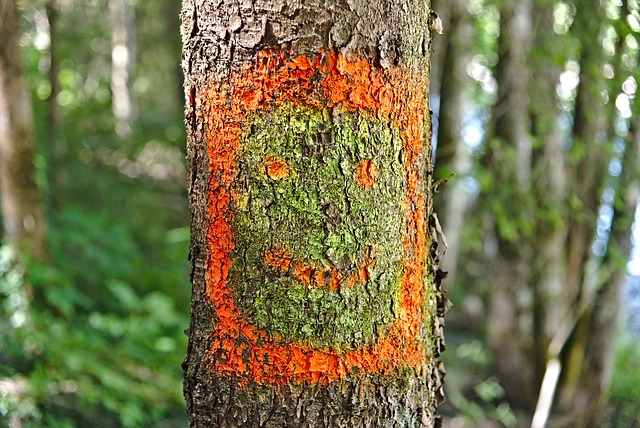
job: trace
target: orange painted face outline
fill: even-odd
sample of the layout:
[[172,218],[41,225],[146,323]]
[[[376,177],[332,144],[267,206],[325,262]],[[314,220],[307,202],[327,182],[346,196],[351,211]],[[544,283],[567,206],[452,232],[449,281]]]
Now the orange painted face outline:
[[[302,55],[290,59],[282,52],[269,50],[259,53],[256,63],[233,75],[227,83],[213,84],[197,99],[204,106],[207,124],[205,128],[210,154],[209,255],[206,278],[207,294],[214,309],[216,321],[213,325],[208,363],[213,373],[233,378],[243,385],[250,382],[283,384],[292,381],[299,382],[326,383],[344,378],[350,374],[387,373],[401,367],[417,368],[425,364],[426,352],[422,343],[423,327],[426,317],[423,308],[426,294],[425,271],[427,241],[425,200],[423,195],[425,164],[423,140],[427,86],[426,79],[418,79],[406,69],[399,67],[385,71],[376,69],[366,60],[351,61],[342,56],[331,53],[318,55],[314,61]],[[244,123],[253,112],[273,110],[284,103],[298,104],[313,108],[331,107],[370,116],[400,129],[404,148],[404,166],[406,187],[406,206],[410,207],[405,228],[403,270],[399,300],[399,314],[385,335],[378,337],[376,341],[354,350],[341,351],[282,342],[256,327],[244,318],[228,281],[234,245],[233,232],[233,207],[242,196],[233,194],[233,181],[237,173],[235,156],[240,147]],[[364,185],[376,174],[370,165],[362,171]],[[271,173],[278,178],[285,170],[274,164]]]

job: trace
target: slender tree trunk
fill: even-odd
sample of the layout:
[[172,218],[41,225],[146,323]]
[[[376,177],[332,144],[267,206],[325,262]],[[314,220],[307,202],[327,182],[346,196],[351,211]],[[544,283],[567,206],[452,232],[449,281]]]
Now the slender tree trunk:
[[[49,48],[49,67],[48,74],[51,91],[47,101],[46,147],[42,147],[46,152],[48,163],[48,175],[51,188],[58,189],[63,188],[68,178],[67,166],[64,161],[68,150],[66,145],[58,139],[58,134],[61,124],[62,117],[58,97],[61,91],[59,75],[60,69],[59,46],[58,48],[59,39],[58,35],[60,19],[60,13],[58,0],[48,0],[45,5],[50,43]],[[59,209],[63,203],[59,192],[53,192],[49,196],[48,202],[53,209]]]
[[16,3],[12,0],[0,0],[0,76],[0,192],[5,241],[10,243],[27,252],[28,256],[41,260],[47,260],[48,254],[45,232],[44,215],[41,193],[33,179],[34,169],[33,159],[35,142],[33,128],[32,110],[19,43],[20,32],[18,22],[18,13]]
[[535,178],[532,183],[532,196],[536,202],[538,212],[545,213],[536,218],[535,235],[531,237],[535,257],[532,261],[534,273],[530,285],[534,294],[534,350],[531,355],[531,361],[535,363],[535,379],[544,379],[536,406],[533,424],[538,427],[542,418],[546,424],[554,396],[547,401],[539,399],[548,395],[550,390],[555,391],[557,379],[553,374],[552,368],[559,364],[557,352],[558,332],[568,321],[574,301],[566,288],[565,244],[567,237],[567,227],[563,219],[567,214],[567,174],[565,141],[567,136],[560,126],[561,113],[558,107],[556,91],[561,70],[557,58],[568,55],[562,37],[553,32],[555,2],[551,0],[534,1],[534,41],[532,56],[537,59],[530,64],[533,76],[530,92],[533,133],[541,144],[533,151],[534,173]]
[[132,90],[132,75],[135,62],[135,34],[134,9],[128,0],[109,0],[109,6],[111,21],[112,44],[111,67],[111,80],[112,102],[116,134],[122,139],[126,141],[131,134],[134,120],[136,116],[134,97]]
[[566,317],[573,302],[569,297],[565,289],[565,246],[567,231],[566,223],[560,219],[564,218],[567,195],[567,182],[566,151],[564,147],[566,136],[561,129],[556,91],[561,70],[556,58],[567,53],[562,51],[558,36],[553,33],[553,10],[555,2],[550,0],[535,2],[533,15],[535,34],[534,38],[533,55],[537,60],[531,64],[533,76],[530,94],[531,101],[530,106],[533,125],[533,133],[541,143],[539,148],[533,153],[537,179],[533,183],[533,195],[546,216],[537,220],[535,241],[537,257],[535,263],[536,274],[533,285],[535,289],[537,304],[536,308],[537,354],[544,361],[549,340],[554,336],[559,325]]
[[498,99],[492,113],[492,129],[487,136],[486,161],[495,181],[487,196],[498,251],[489,261],[491,268],[491,287],[489,291],[488,336],[494,359],[494,369],[505,389],[507,397],[515,407],[532,409],[537,388],[534,353],[533,326],[533,294],[530,283],[532,272],[530,261],[533,254],[526,225],[530,223],[529,196],[531,185],[532,146],[530,137],[531,129],[527,91],[530,79],[527,60],[531,47],[531,1],[502,3],[499,45],[499,60],[496,73],[498,84]]
[[[465,97],[466,66],[469,60],[469,51],[472,32],[469,13],[465,9],[465,2],[456,0],[449,2],[449,21],[450,29],[446,36],[446,48],[443,60],[443,69],[440,87],[440,99],[438,137],[436,152],[436,160],[434,178],[438,180],[445,178],[454,172],[453,167],[455,158],[461,145],[463,109]],[[435,197],[436,209],[440,198]]]
[[581,31],[582,45],[580,60],[580,79],[575,105],[574,122],[572,132],[572,158],[575,163],[571,167],[572,174],[568,179],[569,192],[572,196],[574,203],[571,209],[566,245],[566,271],[565,288],[568,299],[577,303],[573,305],[573,312],[579,319],[572,335],[563,352],[562,359],[563,372],[558,389],[558,400],[553,412],[559,415],[570,415],[571,424],[575,423],[577,416],[575,412],[575,398],[583,378],[589,331],[593,307],[581,314],[575,312],[583,306],[593,306],[596,302],[596,288],[599,282],[590,266],[594,259],[592,244],[595,237],[598,210],[600,206],[606,176],[608,157],[606,153],[606,142],[597,140],[607,129],[606,123],[609,116],[605,112],[601,101],[602,77],[600,70],[602,62],[600,45],[592,43],[593,35],[599,33],[601,19],[594,19],[604,12],[598,7],[595,12],[587,9],[594,2],[584,1],[578,7],[574,25]]
[[[639,193],[638,176],[640,137],[638,133],[640,122],[636,117],[631,119],[629,132],[626,137],[624,154],[613,154],[620,157],[622,172],[619,178],[609,177],[603,174],[601,180],[603,189],[606,184],[617,193],[613,205],[613,219],[605,254],[597,263],[597,278],[590,281],[584,280],[582,294],[592,299],[591,307],[583,322],[588,333],[581,344],[577,340],[570,343],[573,347],[584,351],[581,360],[581,371],[575,379],[575,386],[569,390],[575,390],[572,400],[570,411],[581,426],[598,426],[603,424],[606,399],[611,377],[618,314],[620,309],[620,292],[626,278],[626,263],[629,257],[631,242],[630,237]],[[620,37],[617,46],[614,65],[616,75],[611,81],[612,93],[616,96],[627,74],[623,64],[624,38]],[[619,114],[615,106],[610,104],[608,124],[609,146],[613,147],[616,139],[621,140],[615,127]],[[629,12],[626,2],[623,2],[621,21],[624,22]],[[640,103],[636,102],[634,107],[636,115]],[[607,161],[601,161],[600,167],[604,168]]]
[[453,173],[457,175],[447,185],[439,186],[434,197],[434,207],[442,224],[447,241],[447,252],[442,261],[442,269],[448,273],[446,283],[449,291],[455,282],[456,274],[468,199],[468,195],[459,187],[457,177],[464,173],[470,162],[470,154],[462,139],[462,128],[467,102],[466,67],[470,59],[468,54],[473,32],[469,14],[465,7],[466,2],[457,0],[448,2],[448,21],[450,30],[445,34],[446,46],[440,89],[440,99],[438,115],[438,133],[434,176],[436,180],[448,179]]
[[[167,1],[163,9],[163,13],[165,16],[165,31],[168,32],[174,31],[175,28],[179,28],[180,24],[180,20],[181,2],[175,1]],[[184,99],[183,86],[183,71],[180,62],[176,62],[172,70],[172,75],[176,76],[172,82],[175,82],[175,86],[172,86],[171,91],[175,95],[175,99],[180,101],[177,105],[182,104]],[[177,38],[171,38],[171,43],[170,48],[172,53],[174,52],[178,53],[181,52],[182,46],[181,40]]]
[[443,348],[442,333],[443,298],[439,290],[434,227],[431,217],[430,125],[428,108],[430,11],[427,3],[415,0],[359,1],[268,1],[257,4],[240,1],[206,3],[184,0],[182,25],[192,222],[191,250],[193,295],[188,354],[185,361],[185,392],[190,425],[196,427],[415,427],[436,425],[436,404],[442,397],[442,370],[438,357]]
[[55,154],[57,150],[56,137],[60,121],[60,111],[57,98],[60,92],[60,83],[58,78],[59,70],[59,64],[57,54],[57,45],[58,43],[57,30],[59,15],[57,0],[48,0],[45,5],[50,43],[49,48],[49,67],[48,74],[51,87],[51,92],[48,101],[47,134],[47,140],[51,147],[51,152]]
[[613,367],[616,331],[621,302],[620,301],[621,290],[626,278],[626,263],[629,257],[631,241],[630,236],[640,189],[638,181],[638,165],[640,161],[640,139],[637,133],[638,120],[635,120],[627,137],[625,153],[622,158],[622,174],[616,184],[616,197],[613,205],[614,215],[606,252],[597,269],[596,289],[588,302],[583,305],[585,309],[576,324],[573,334],[565,349],[565,364],[567,372],[561,386],[555,419],[551,421],[550,427],[563,427],[582,426],[586,427],[603,426],[607,392],[610,386]]
[[[430,60],[431,64],[430,69],[430,79],[431,109],[435,112],[439,109],[434,103],[440,97],[442,81],[445,72],[444,59],[448,43],[448,34],[452,28],[450,18],[452,2],[445,0],[432,0],[431,5],[432,9],[441,20],[443,28],[443,35],[439,35],[435,34],[431,43],[431,55]],[[438,93],[438,98],[433,95]]]
[[635,116],[627,137],[626,148],[622,158],[622,173],[616,191],[616,198],[613,205],[614,215],[607,249],[600,269],[605,279],[598,291],[591,319],[586,347],[586,355],[582,378],[574,400],[574,414],[582,415],[581,422],[583,426],[597,426],[603,424],[606,398],[611,382],[613,368],[616,333],[621,304],[621,290],[627,278],[626,263],[629,258],[631,243],[630,236],[638,199],[640,195],[639,169],[640,161],[640,116]]
[[577,154],[574,158],[578,160],[572,169],[574,173],[569,180],[569,192],[580,202],[572,208],[577,215],[571,217],[566,245],[567,255],[566,287],[571,300],[578,298],[583,292],[582,287],[585,280],[585,268],[591,252],[591,245],[594,238],[598,209],[600,205],[606,169],[606,158],[603,142],[596,141],[597,136],[606,130],[605,121],[606,115],[603,110],[599,89],[601,85],[600,62],[586,46],[580,60],[581,70],[574,118],[572,151]]

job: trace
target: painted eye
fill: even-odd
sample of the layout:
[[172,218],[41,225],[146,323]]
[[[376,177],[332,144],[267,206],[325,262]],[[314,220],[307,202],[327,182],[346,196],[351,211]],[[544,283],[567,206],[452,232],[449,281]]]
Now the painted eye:
[[378,175],[378,171],[376,166],[372,160],[367,159],[359,162],[355,169],[355,179],[358,184],[364,188],[368,188],[372,187],[375,183]]
[[281,180],[291,175],[292,174],[292,170],[287,164],[285,160],[279,157],[275,156],[268,156],[265,160],[265,171],[268,177],[274,180]]

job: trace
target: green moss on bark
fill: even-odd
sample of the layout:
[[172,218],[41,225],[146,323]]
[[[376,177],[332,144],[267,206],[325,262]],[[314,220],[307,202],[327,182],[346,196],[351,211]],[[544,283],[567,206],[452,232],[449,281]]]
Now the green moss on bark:
[[[251,322],[285,341],[342,349],[350,349],[375,340],[396,319],[403,254],[403,230],[405,223],[405,190],[402,143],[397,130],[374,119],[356,116],[335,110],[286,107],[272,113],[253,118],[238,157],[238,175],[235,187],[237,193],[234,223],[235,242],[231,278],[237,301]],[[368,270],[368,280],[359,280],[352,286],[342,283],[337,291],[314,284],[305,284],[289,270],[280,269],[265,262],[267,252],[285,248],[298,263],[314,267],[313,275],[319,271],[339,271],[345,278],[361,269],[368,255],[373,261]],[[371,161],[376,170],[372,186],[364,186],[356,180],[356,169],[362,161]],[[269,174],[267,166],[270,159],[278,159],[287,171],[281,175]]]

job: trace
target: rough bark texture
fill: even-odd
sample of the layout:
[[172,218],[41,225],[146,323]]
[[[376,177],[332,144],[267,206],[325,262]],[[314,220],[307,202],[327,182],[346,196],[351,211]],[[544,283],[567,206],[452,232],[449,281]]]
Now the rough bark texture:
[[43,210],[40,191],[33,180],[34,167],[33,163],[34,145],[33,122],[30,97],[28,92],[19,43],[19,31],[17,7],[13,0],[0,0],[0,81],[0,192],[5,241],[24,248],[31,257],[42,260],[48,259]]
[[442,321],[445,301],[439,290],[434,225],[431,217],[430,120],[428,111],[430,3],[416,0],[370,1],[210,1],[183,1],[182,25],[192,222],[191,250],[193,295],[188,354],[184,364],[187,408],[191,426],[332,427],[412,427],[437,425],[436,404],[442,399],[442,370],[438,357],[443,348]]

